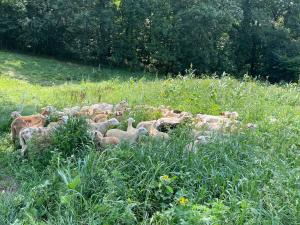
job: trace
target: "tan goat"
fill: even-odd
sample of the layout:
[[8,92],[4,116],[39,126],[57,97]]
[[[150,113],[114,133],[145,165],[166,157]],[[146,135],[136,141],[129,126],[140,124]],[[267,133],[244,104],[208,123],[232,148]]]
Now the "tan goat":
[[109,137],[115,137],[119,139],[121,141],[123,140],[128,142],[131,144],[136,143],[138,140],[140,136],[147,135],[148,133],[147,129],[146,129],[142,127],[138,129],[135,130],[137,131],[129,131],[129,132],[117,129],[114,129],[108,130],[106,136]]
[[23,128],[30,127],[44,127],[46,123],[46,117],[42,115],[34,115],[30,116],[21,116],[17,118],[12,122],[11,127],[11,134],[13,142],[15,143],[18,137],[20,132]]
[[101,146],[99,147],[104,148],[111,145],[117,145],[121,142],[120,141],[118,138],[114,137],[104,137],[101,132],[97,131],[93,131],[94,140],[96,145],[97,146]]

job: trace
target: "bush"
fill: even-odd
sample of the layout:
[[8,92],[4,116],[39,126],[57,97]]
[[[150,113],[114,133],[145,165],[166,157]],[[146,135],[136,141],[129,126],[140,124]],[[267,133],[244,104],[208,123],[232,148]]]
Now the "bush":
[[60,126],[55,132],[52,138],[52,149],[57,152],[61,153],[63,156],[68,157],[74,155],[78,156],[86,154],[86,151],[90,149],[93,145],[93,141],[92,138],[88,132],[88,124],[84,118],[70,118],[65,126]]
[[214,224],[226,224],[226,218],[225,216],[229,208],[227,207],[221,202],[216,201],[211,204],[203,205],[194,204],[190,204],[186,198],[182,197],[178,200],[178,204],[169,209],[160,213],[156,213],[151,220],[151,224],[159,224],[163,225],[168,224],[191,224],[195,225]]
[[37,137],[32,140],[29,145],[28,151],[29,159],[38,166],[39,165],[44,167],[52,160],[53,156],[59,156],[65,159],[72,156],[79,157],[85,155],[88,151],[94,147],[92,138],[88,132],[88,125],[85,119],[81,118],[70,118],[67,124],[63,125],[56,129],[52,136],[48,137]]

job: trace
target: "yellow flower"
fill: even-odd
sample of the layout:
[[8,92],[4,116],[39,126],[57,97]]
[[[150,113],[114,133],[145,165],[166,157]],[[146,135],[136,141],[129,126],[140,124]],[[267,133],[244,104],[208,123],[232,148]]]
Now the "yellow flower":
[[188,199],[184,197],[180,197],[178,201],[180,205],[185,205],[190,201]]
[[164,181],[169,181],[170,179],[171,178],[167,175],[164,175],[159,178]]

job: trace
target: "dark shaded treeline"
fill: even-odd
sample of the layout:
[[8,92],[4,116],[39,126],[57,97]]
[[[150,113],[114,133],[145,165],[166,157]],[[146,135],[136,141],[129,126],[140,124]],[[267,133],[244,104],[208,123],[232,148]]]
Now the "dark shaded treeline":
[[169,72],[174,73],[182,72],[192,64],[198,73],[220,73],[224,71],[242,76],[246,73],[256,76],[267,77],[272,81],[297,81],[300,73],[300,0],[287,1],[279,0],[151,0],[0,0],[0,47],[4,49],[15,49],[67,59],[71,59],[93,64],[106,64],[114,66],[124,66],[132,68],[165,73]]

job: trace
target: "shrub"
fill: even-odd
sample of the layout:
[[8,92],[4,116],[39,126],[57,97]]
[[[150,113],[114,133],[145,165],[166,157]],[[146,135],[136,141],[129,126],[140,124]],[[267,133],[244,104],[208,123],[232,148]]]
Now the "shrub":
[[41,166],[43,167],[48,165],[53,156],[57,156],[59,155],[63,158],[67,158],[72,156],[79,157],[85,155],[87,151],[88,151],[94,147],[93,141],[88,131],[88,125],[85,119],[81,118],[70,118],[67,124],[61,126],[55,130],[53,134],[49,137],[36,137],[30,142],[28,150],[29,159],[37,166]]
[[214,224],[226,224],[226,218],[225,216],[229,208],[222,203],[217,201],[210,204],[204,205],[192,204],[188,203],[188,200],[182,197],[178,200],[178,204],[169,209],[165,211],[156,213],[151,220],[151,224],[159,224],[163,225],[170,224],[191,224],[195,225]]
[[68,157],[74,155],[81,155],[85,154],[87,150],[93,146],[93,142],[91,137],[88,131],[88,124],[84,118],[70,118],[65,126],[60,126],[54,133],[52,140],[52,149],[57,152],[59,152],[64,156]]

